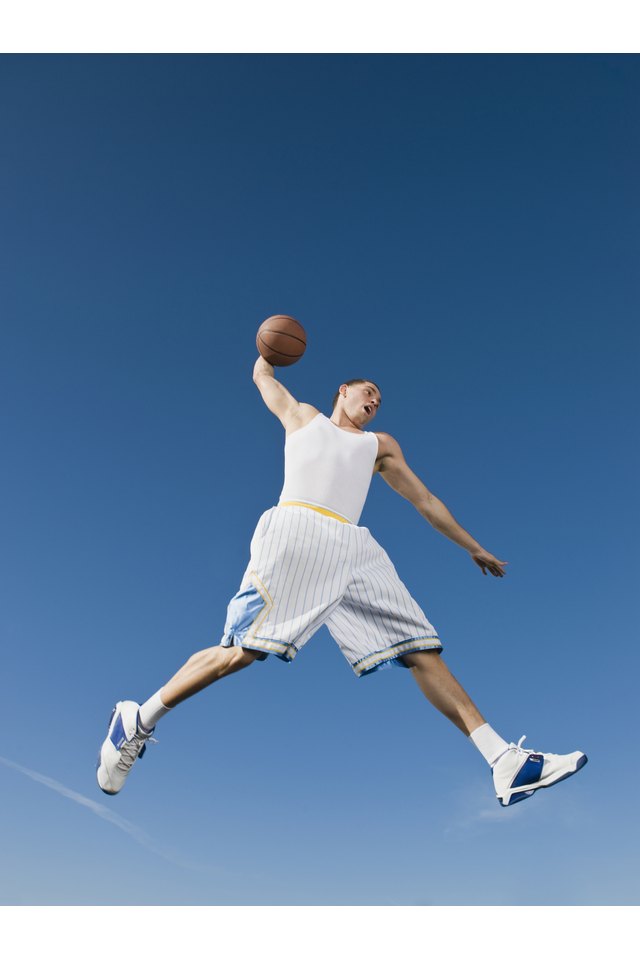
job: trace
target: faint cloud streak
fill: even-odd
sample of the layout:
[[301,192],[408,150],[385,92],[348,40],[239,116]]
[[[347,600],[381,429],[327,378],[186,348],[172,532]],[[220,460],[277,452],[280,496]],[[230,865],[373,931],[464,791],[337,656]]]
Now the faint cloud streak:
[[203,869],[195,864],[186,862],[163,849],[144,831],[136,825],[115,813],[107,807],[69,788],[63,784],[38,772],[25,767],[0,755],[0,762],[6,766],[43,785],[60,795],[88,809],[97,816],[113,825],[128,835],[136,842],[149,851],[159,856],[177,866],[189,869]]
[[[527,805],[526,802],[503,808],[493,794],[490,800],[486,795],[485,784],[478,782],[476,789],[471,786],[469,790],[459,794],[453,804],[459,808],[459,814],[443,828],[445,836],[464,832],[472,828],[483,824],[502,823],[508,823],[527,815],[526,811],[521,808]],[[472,799],[474,797],[482,798],[477,801]]]

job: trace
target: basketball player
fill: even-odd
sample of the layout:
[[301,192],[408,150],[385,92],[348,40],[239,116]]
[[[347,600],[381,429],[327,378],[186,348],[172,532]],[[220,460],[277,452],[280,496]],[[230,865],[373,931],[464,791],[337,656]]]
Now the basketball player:
[[409,668],[426,698],[470,738],[492,769],[496,795],[502,806],[511,805],[576,773],[588,760],[582,752],[560,755],[534,752],[504,740],[486,721],[440,657],[442,646],[435,630],[401,581],[385,552],[358,522],[373,474],[378,473],[398,493],[407,499],[434,528],[466,550],[485,576],[504,577],[506,563],[485,550],[454,518],[442,501],[430,492],[408,466],[398,443],[389,434],[367,431],[381,404],[380,389],[370,380],[353,380],[340,385],[330,420],[309,404],[298,402],[274,376],[274,368],[260,356],[254,367],[254,380],[268,409],[279,418],[286,432],[284,485],[278,504],[262,514],[251,543],[250,561],[237,594],[230,600],[222,643],[194,654],[169,682],[143,704],[124,700],[115,705],[98,761],[97,780],[104,793],[117,794],[136,759],[141,756],[157,722],[172,708],[211,684],[272,654],[290,663],[322,624],[326,625],[358,678],[388,665]]

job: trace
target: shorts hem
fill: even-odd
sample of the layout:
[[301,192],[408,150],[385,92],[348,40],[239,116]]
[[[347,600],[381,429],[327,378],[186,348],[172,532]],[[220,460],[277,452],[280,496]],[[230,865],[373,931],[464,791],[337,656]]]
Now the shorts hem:
[[269,654],[273,654],[278,658],[286,662],[292,662],[298,652],[294,644],[289,644],[279,641],[261,638],[244,636],[237,634],[225,634],[221,641],[221,645],[225,647],[236,646],[241,646],[247,649],[256,650],[265,655],[259,659],[265,659]]
[[368,675],[378,670],[393,666],[402,667],[407,667],[399,658],[408,653],[417,652],[424,650],[432,650],[442,653],[442,644],[437,636],[423,637],[411,638],[401,641],[386,649],[370,655],[350,665],[357,677]]

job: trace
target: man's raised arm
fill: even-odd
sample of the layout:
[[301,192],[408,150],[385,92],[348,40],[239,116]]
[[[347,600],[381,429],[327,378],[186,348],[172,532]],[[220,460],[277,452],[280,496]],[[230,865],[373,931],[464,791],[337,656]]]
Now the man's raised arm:
[[275,379],[274,367],[259,355],[254,367],[253,379],[259,390],[265,404],[272,413],[279,418],[286,431],[291,432],[303,426],[317,411],[308,404],[299,403],[283,385]]
[[486,576],[487,569],[493,576],[502,577],[505,573],[504,568],[507,562],[499,560],[487,551],[457,522],[444,503],[432,494],[407,464],[399,444],[389,434],[378,434],[380,445],[380,455],[378,470],[384,479],[393,489],[412,503],[423,517],[437,530],[467,551]]

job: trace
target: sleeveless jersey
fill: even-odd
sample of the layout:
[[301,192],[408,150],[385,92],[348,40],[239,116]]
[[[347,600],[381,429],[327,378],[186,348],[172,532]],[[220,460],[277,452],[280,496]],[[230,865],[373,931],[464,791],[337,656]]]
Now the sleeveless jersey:
[[354,433],[343,430],[319,412],[308,424],[288,435],[285,444],[285,477],[279,503],[292,501],[325,508],[354,524],[358,523],[368,492],[378,451],[378,440],[373,432]]

